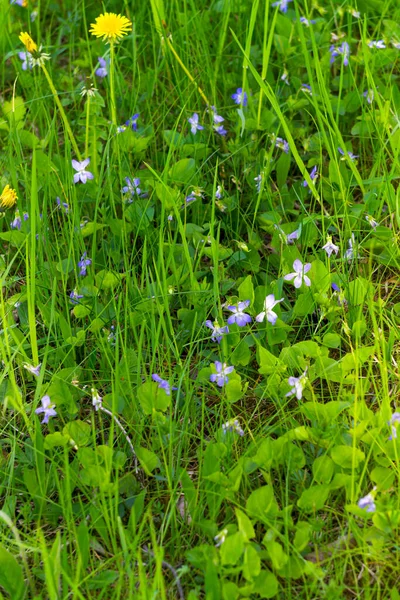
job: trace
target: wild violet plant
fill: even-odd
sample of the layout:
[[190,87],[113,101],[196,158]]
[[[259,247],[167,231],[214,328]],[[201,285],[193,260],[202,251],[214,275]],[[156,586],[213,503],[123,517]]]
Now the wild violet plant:
[[396,598],[398,546],[398,409],[399,315],[396,287],[400,261],[397,180],[397,62],[400,45],[399,10],[395,2],[382,9],[377,3],[309,5],[297,0],[268,3],[198,3],[171,11],[163,1],[101,14],[72,0],[53,5],[20,0],[5,3],[1,106],[0,271],[2,280],[0,310],[1,395],[3,426],[0,478],[2,493],[0,555],[7,569],[0,569],[0,592],[10,598],[72,596],[142,597],[160,594],[182,598],[321,598],[364,597]]

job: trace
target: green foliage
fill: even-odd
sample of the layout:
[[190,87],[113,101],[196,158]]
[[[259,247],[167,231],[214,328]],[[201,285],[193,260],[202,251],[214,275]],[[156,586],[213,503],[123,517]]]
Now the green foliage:
[[[0,596],[7,598],[176,598],[226,600],[249,598],[398,598],[399,524],[399,426],[398,385],[400,348],[398,147],[400,8],[394,0],[318,3],[293,0],[288,6],[245,0],[108,3],[104,10],[128,16],[134,27],[113,46],[87,33],[102,7],[70,1],[21,5],[3,0],[0,5],[3,92],[0,99],[1,189],[9,184],[18,194],[17,207],[1,207],[0,232],[0,401],[2,412],[0,467]],[[51,60],[24,70],[20,31],[29,31]],[[88,159],[93,179],[74,183],[72,161]],[[107,75],[96,75],[98,57],[106,58]],[[193,133],[188,120],[195,112],[202,128]],[[239,87],[248,94],[245,102],[231,98]]]

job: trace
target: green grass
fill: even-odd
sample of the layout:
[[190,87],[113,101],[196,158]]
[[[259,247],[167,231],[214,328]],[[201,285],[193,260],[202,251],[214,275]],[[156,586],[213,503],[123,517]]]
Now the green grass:
[[[396,411],[399,394],[400,321],[399,272],[399,76],[400,8],[396,0],[362,0],[356,5],[293,0],[286,15],[267,2],[244,0],[153,0],[149,3],[41,2],[22,7],[0,0],[1,53],[0,136],[0,193],[7,183],[17,191],[22,228],[11,229],[16,209],[6,208],[0,221],[0,396],[1,409],[0,468],[0,599],[145,599],[336,598],[399,599],[399,564],[399,443],[388,423]],[[115,70],[102,79],[95,75],[98,57],[106,56],[110,46],[88,34],[90,25],[103,10],[123,13],[132,20],[133,30],[116,45]],[[230,306],[249,299],[252,324],[242,327],[233,324],[219,345],[211,340],[206,318],[225,326]],[[44,66],[22,71],[20,31],[27,31],[52,57]],[[298,289],[285,279],[296,259],[311,263],[311,286]],[[277,324],[255,322],[267,294],[280,299]],[[94,180],[74,185],[71,160],[88,157]],[[215,360],[236,367],[223,388],[210,382]],[[143,196],[129,203],[121,191],[126,177],[139,179]],[[35,411],[47,394],[58,412],[44,425]],[[115,95],[118,126],[138,112],[137,130],[116,131],[111,103]],[[301,399],[289,395],[288,377],[308,376]],[[229,135],[215,133],[206,102],[216,106]],[[330,45],[350,44],[349,66],[340,55],[330,64]],[[248,106],[237,106],[230,97],[240,86],[248,93]],[[195,111],[205,129],[192,136],[187,120]],[[359,507],[357,502],[372,491],[376,505],[373,513]],[[329,258],[322,248],[330,234],[340,251]],[[168,395],[151,377],[155,372],[176,388]],[[85,251],[91,262],[84,277],[77,264]],[[98,89],[94,96],[80,95],[86,80]],[[244,435],[221,428],[235,418]],[[288,141],[289,153],[275,146],[276,136]],[[385,40],[386,49],[368,47],[370,40]],[[93,393],[102,397],[101,411],[93,409]],[[23,367],[42,363],[39,377]],[[299,23],[301,15],[316,21],[310,28]],[[345,257],[354,233],[354,259]],[[297,229],[300,236],[290,245],[285,237]],[[339,153],[338,146],[359,156],[354,160]],[[190,204],[184,199],[193,191],[203,194]],[[308,174],[316,165],[320,176],[312,182]],[[70,295],[73,290],[82,297],[73,305]],[[215,197],[220,185],[225,189],[222,199]],[[259,193],[254,178],[263,174]],[[362,94],[371,89],[372,103]],[[300,90],[309,83],[312,94]]]

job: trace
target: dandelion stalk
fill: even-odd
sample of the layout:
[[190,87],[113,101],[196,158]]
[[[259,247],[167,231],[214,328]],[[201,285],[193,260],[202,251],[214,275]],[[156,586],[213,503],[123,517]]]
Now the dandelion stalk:
[[96,37],[101,38],[106,42],[110,44],[110,88],[111,110],[111,120],[114,126],[117,125],[114,78],[115,74],[115,43],[130,31],[132,30],[132,23],[124,16],[106,12],[98,17],[91,26],[90,33]]
[[113,125],[116,126],[117,124],[116,110],[115,91],[114,87],[115,83],[114,84],[115,78],[114,79],[115,71],[114,73],[115,63],[115,49],[113,39],[110,42],[110,88],[111,110],[111,120]]

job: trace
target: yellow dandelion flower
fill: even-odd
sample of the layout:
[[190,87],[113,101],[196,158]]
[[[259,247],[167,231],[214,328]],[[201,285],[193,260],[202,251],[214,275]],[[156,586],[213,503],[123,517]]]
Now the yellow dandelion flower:
[[127,17],[113,13],[105,13],[96,18],[96,22],[91,25],[90,33],[99,38],[103,38],[103,41],[110,42],[119,41],[117,39],[122,37],[132,30],[132,24]]
[[0,211],[3,211],[8,208],[12,208],[16,203],[17,198],[17,194],[15,190],[13,189],[7,184],[4,189],[0,197]]
[[21,32],[19,36],[20,41],[23,43],[27,51],[31,53],[37,51],[38,47],[36,43],[32,40],[31,36],[26,32]]

